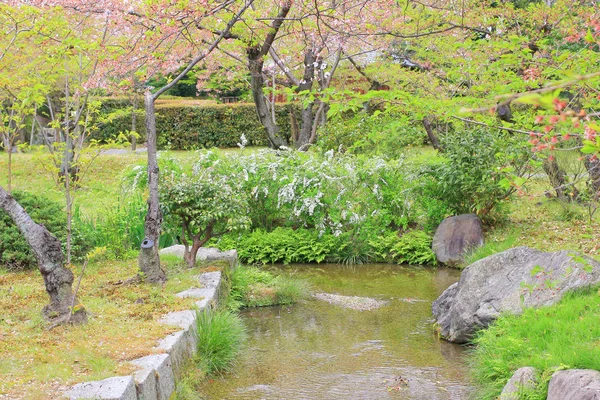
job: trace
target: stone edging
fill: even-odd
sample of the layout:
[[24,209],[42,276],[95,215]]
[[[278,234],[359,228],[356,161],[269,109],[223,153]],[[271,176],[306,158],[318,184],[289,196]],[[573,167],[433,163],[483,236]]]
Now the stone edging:
[[[132,360],[131,363],[141,368],[132,375],[113,377],[98,381],[85,382],[75,385],[62,396],[69,400],[87,399],[116,400],[168,400],[171,396],[175,389],[175,379],[180,376],[184,363],[196,353],[197,345],[196,310],[186,310],[169,313],[160,319],[160,323],[181,328],[181,330],[171,334],[160,340],[154,350],[159,353]],[[223,271],[205,272],[198,276],[202,288],[190,289],[177,294],[177,297],[199,298],[195,303],[198,310],[210,309],[218,304],[219,296],[223,283]],[[236,263],[230,262],[230,267],[235,268]]]

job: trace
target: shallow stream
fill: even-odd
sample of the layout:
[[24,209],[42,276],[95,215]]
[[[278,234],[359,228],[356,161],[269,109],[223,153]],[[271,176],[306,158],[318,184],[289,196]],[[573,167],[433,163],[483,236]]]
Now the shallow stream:
[[247,347],[233,373],[206,382],[199,392],[209,399],[425,399],[466,399],[470,391],[463,348],[437,339],[433,331],[431,312],[431,302],[459,277],[459,270],[419,268],[385,265],[362,265],[354,267],[335,265],[294,265],[279,268],[285,272],[293,272],[311,283],[313,291],[348,296],[370,297],[387,303],[383,307],[366,311],[351,309],[321,300],[311,299],[293,306],[273,307],[249,310],[242,313],[249,333]]

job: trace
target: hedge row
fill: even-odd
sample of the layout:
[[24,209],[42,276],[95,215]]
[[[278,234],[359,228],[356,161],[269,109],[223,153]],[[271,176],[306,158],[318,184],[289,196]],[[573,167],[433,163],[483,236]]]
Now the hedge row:
[[[240,141],[240,137],[243,133],[248,141],[248,145],[267,146],[268,142],[266,133],[258,118],[254,104],[235,104],[233,105],[194,106],[174,106],[157,108],[156,112],[157,134],[158,132],[157,144],[160,149],[187,150],[215,147],[236,147]],[[131,128],[131,113],[125,113],[101,125],[94,138],[102,141],[117,137],[120,132],[128,132]],[[290,128],[290,107],[284,104],[276,105],[276,119],[283,135],[289,136]],[[112,101],[102,106],[102,111],[106,114],[118,108],[126,109],[131,107],[128,103],[120,101]],[[139,140],[143,142],[145,137],[144,112],[140,110],[137,122],[137,131],[143,137]]]

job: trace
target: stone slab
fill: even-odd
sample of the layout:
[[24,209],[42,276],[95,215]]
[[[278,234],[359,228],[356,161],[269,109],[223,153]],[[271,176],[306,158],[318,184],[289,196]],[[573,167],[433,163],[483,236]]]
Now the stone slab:
[[137,400],[137,394],[134,380],[132,376],[124,376],[108,378],[100,381],[94,381],[81,383],[74,386],[66,393],[66,397],[72,400],[86,399],[103,400]]
[[193,327],[196,322],[196,316],[194,311],[190,310],[185,310],[183,311],[171,312],[162,317],[159,321],[162,324],[179,327],[186,331]]
[[186,360],[193,357],[196,351],[197,347],[195,330],[190,329],[176,332],[167,336],[159,341],[157,349],[167,352],[171,357],[173,372],[176,377],[178,377]]
[[141,370],[134,373],[134,377],[136,384],[138,400],[168,400],[175,390],[175,383],[173,371],[171,363],[171,357],[167,354],[158,354],[144,357],[132,361],[133,364],[141,368]]
[[214,289],[210,288],[191,288],[176,294],[175,296],[179,298],[195,298],[200,299],[212,296],[214,292]]

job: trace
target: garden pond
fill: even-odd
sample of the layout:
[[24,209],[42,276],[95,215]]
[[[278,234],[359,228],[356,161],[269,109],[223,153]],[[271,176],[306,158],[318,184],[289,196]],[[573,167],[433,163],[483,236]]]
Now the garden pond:
[[276,272],[291,273],[310,282],[313,292],[373,298],[385,303],[382,307],[369,310],[357,310],[313,298],[292,306],[280,306],[245,310],[242,315],[250,335],[245,350],[232,373],[205,381],[199,392],[208,399],[451,399],[466,399],[471,394],[464,348],[438,339],[434,331],[430,303],[459,278],[460,271],[442,268],[425,268],[388,265],[365,265],[353,266],[331,265],[291,265],[275,267]]

